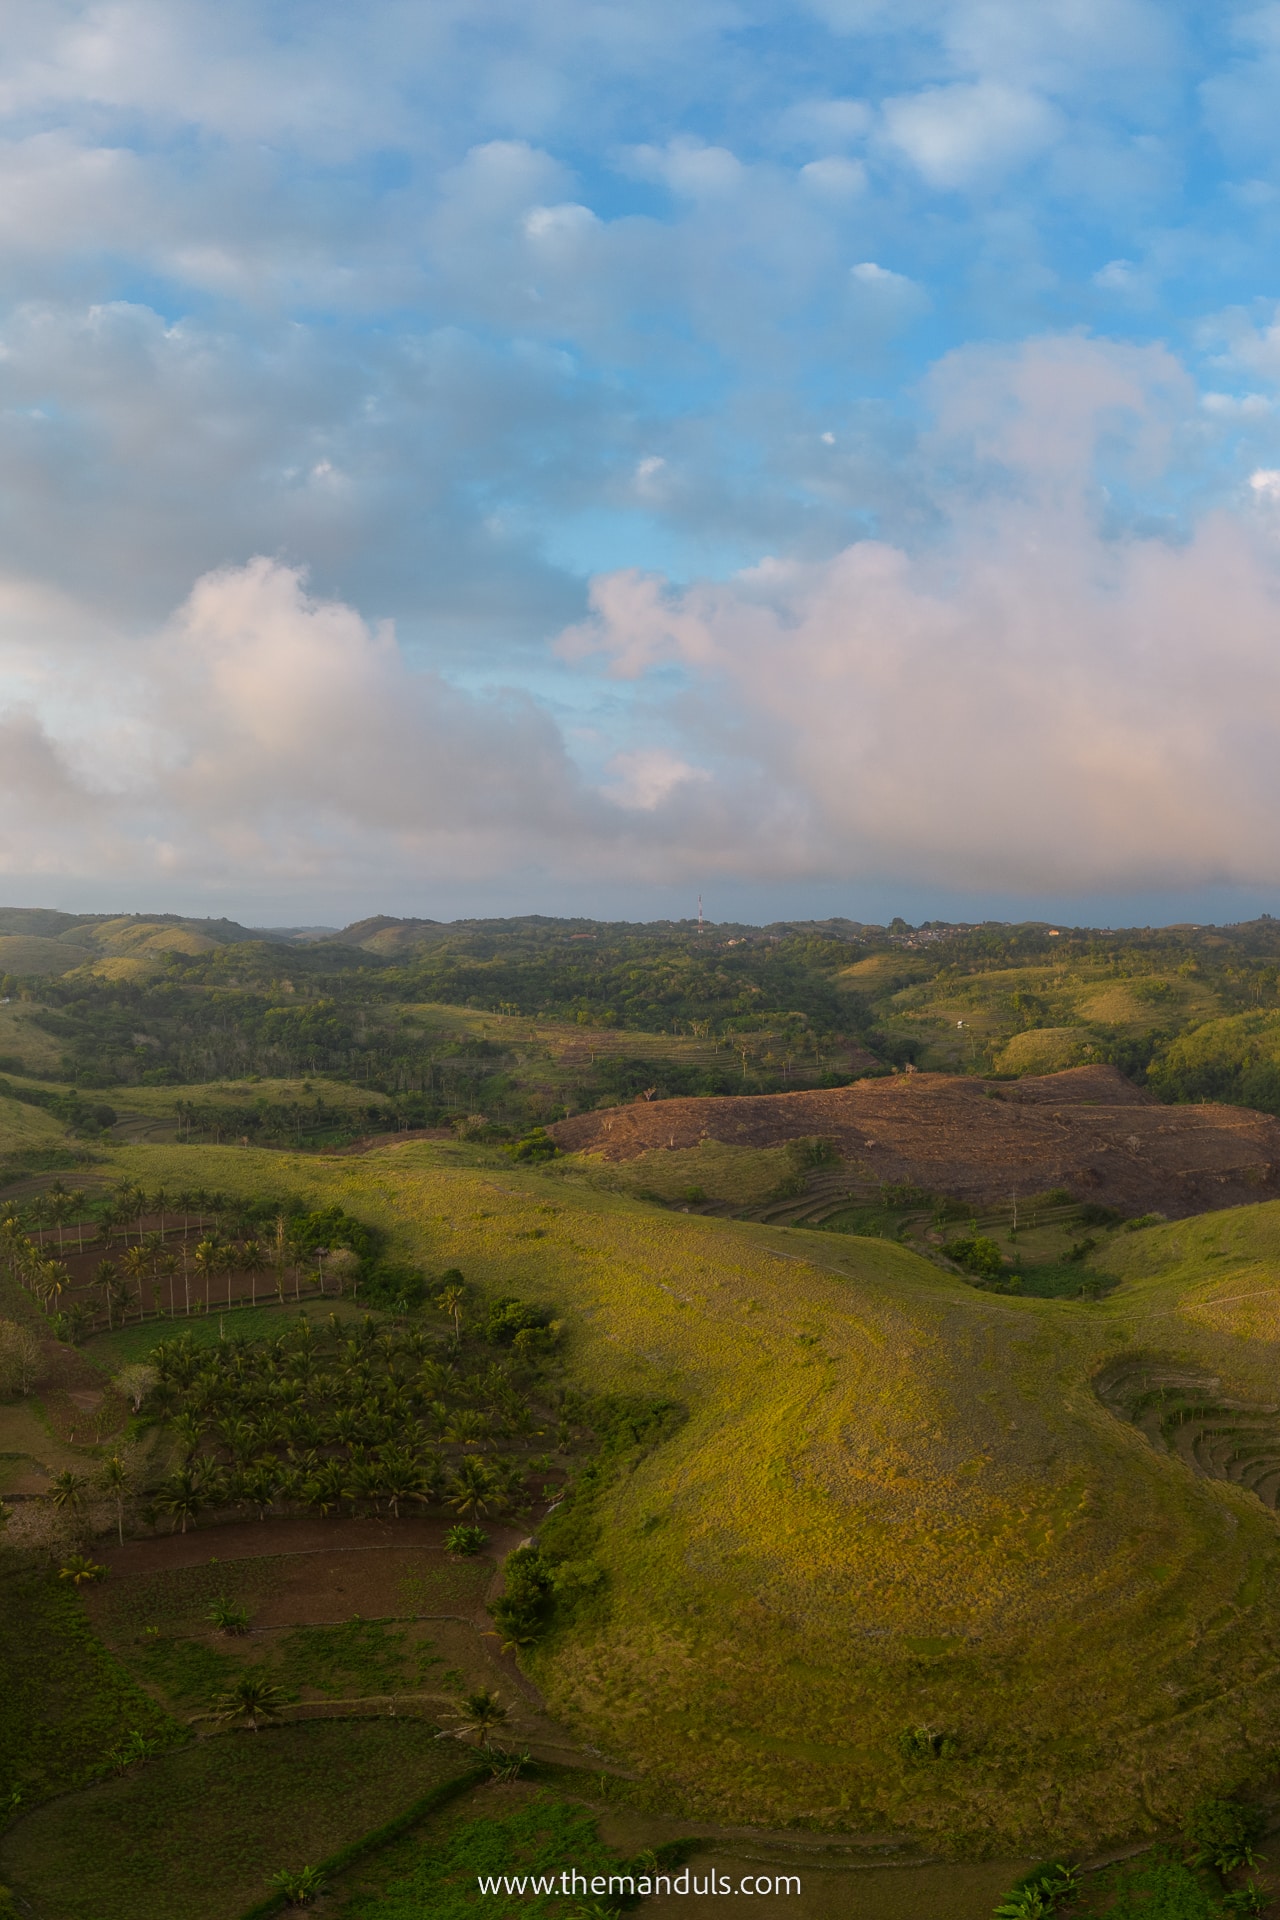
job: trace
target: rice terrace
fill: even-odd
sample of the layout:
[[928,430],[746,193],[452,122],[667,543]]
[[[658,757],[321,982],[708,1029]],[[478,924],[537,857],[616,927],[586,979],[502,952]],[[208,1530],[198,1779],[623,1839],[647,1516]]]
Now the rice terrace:
[[[893,929],[843,922],[734,928],[533,921],[362,923],[337,935],[9,910],[0,917],[0,1657],[0,1910],[41,1920],[243,1920],[298,1908],[353,1920],[688,1911],[674,1881],[724,1876],[726,1915],[760,1910],[744,1878],[780,1883],[764,1910],[869,1920],[1268,1914],[1280,1876],[1268,1838],[1280,1796],[1280,924],[1113,934],[1028,927]],[[481,1893],[480,1876],[570,1869],[604,1877],[605,1892]]]

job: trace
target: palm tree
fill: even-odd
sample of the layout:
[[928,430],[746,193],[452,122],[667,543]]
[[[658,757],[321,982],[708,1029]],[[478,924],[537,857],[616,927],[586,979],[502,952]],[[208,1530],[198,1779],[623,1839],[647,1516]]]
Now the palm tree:
[[105,1259],[99,1262],[94,1272],[91,1285],[102,1293],[108,1317],[108,1329],[113,1330],[113,1315],[114,1309],[113,1290],[120,1279],[119,1270],[113,1261]]
[[511,1713],[497,1694],[486,1688],[482,1688],[460,1698],[455,1704],[455,1711],[461,1723],[455,1731],[459,1739],[472,1732],[478,1735],[478,1743],[482,1750],[487,1750],[493,1733],[507,1722]]
[[116,1506],[119,1544],[123,1546],[123,1516],[125,1501],[131,1487],[131,1478],[128,1468],[119,1455],[112,1455],[103,1463],[98,1476],[99,1484],[113,1499]]
[[172,1252],[165,1252],[155,1260],[153,1268],[154,1277],[157,1285],[163,1280],[168,1280],[169,1302],[169,1313],[172,1318],[176,1313],[175,1288],[176,1277],[180,1266],[178,1256]]
[[393,1517],[398,1518],[400,1502],[404,1500],[423,1500],[421,1477],[414,1463],[398,1450],[384,1450],[378,1469],[379,1489],[388,1502]]
[[46,1218],[55,1226],[58,1237],[59,1256],[64,1250],[63,1230],[72,1210],[70,1196],[60,1182],[55,1182],[45,1197]]
[[452,1317],[454,1324],[454,1344],[456,1349],[460,1342],[461,1312],[466,1297],[464,1288],[456,1284],[450,1284],[436,1298],[436,1304],[439,1309]]
[[274,1224],[273,1249],[273,1262],[276,1271],[277,1291],[280,1303],[284,1304],[284,1276],[287,1263],[288,1245],[287,1223],[283,1215],[278,1215]]
[[162,1186],[151,1195],[151,1209],[158,1215],[160,1223],[159,1230],[162,1240],[165,1232],[165,1212],[172,1209],[173,1203],[172,1198],[165,1188]]
[[173,1519],[180,1522],[180,1530],[184,1535],[189,1521],[193,1524],[199,1512],[205,1505],[205,1481],[188,1466],[174,1473],[161,1487],[158,1502],[162,1510],[170,1514]]
[[210,1238],[205,1238],[198,1243],[193,1253],[193,1263],[199,1272],[203,1274],[205,1285],[205,1308],[207,1314],[210,1309],[210,1288],[213,1275],[219,1268],[221,1251],[217,1242]]
[[129,1279],[134,1282],[138,1290],[140,1310],[144,1299],[142,1290],[143,1284],[150,1276],[150,1260],[148,1251],[139,1244],[127,1249],[122,1257],[121,1264]]
[[54,1507],[78,1514],[82,1507],[89,1480],[69,1470],[64,1470],[51,1480],[47,1496]]
[[477,1518],[486,1514],[493,1503],[495,1491],[489,1469],[482,1461],[472,1457],[463,1459],[453,1472],[447,1498],[448,1504],[465,1517]]
[[256,1293],[258,1276],[264,1271],[267,1265],[267,1257],[260,1241],[252,1237],[242,1243],[239,1250],[237,1263],[240,1271],[251,1278],[251,1304],[256,1307]]
[[229,1688],[216,1698],[207,1717],[222,1724],[231,1724],[242,1719],[252,1731],[257,1732],[263,1722],[279,1719],[287,1700],[282,1689],[253,1674],[245,1674],[236,1680]]
[[83,1216],[87,1199],[86,1193],[82,1190],[72,1190],[67,1197],[69,1214],[75,1218],[77,1234],[77,1251],[82,1254],[84,1250],[83,1235],[84,1223]]
[[68,1579],[78,1588],[84,1583],[97,1581],[105,1576],[107,1569],[100,1564],[92,1562],[86,1555],[72,1555],[59,1570],[59,1579]]

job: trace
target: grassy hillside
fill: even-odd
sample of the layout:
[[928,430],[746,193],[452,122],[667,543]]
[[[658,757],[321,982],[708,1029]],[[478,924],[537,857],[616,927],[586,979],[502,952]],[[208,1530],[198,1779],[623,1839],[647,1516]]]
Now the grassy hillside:
[[0,1095],[0,1157],[34,1149],[63,1146],[67,1138],[66,1128],[60,1121],[38,1108]]
[[[553,1708],[594,1744],[676,1789],[705,1817],[872,1828],[907,1826],[958,1850],[1078,1843],[1149,1829],[1203,1790],[1260,1770],[1279,1737],[1280,1548],[1271,1516],[1249,1492],[1199,1478],[1098,1401],[1089,1380],[1115,1356],[1168,1344],[1254,1395],[1271,1375],[1277,1350],[1266,1320],[1224,1333],[1200,1305],[1205,1249],[1171,1255],[1239,1218],[1280,1237],[1280,1208],[1266,1207],[1129,1236],[1106,1256],[1133,1264],[1115,1293],[1093,1305],[982,1294],[890,1243],[823,1237],[653,1211],[461,1148],[419,1143],[349,1160],[142,1146],[120,1156],[121,1169],[148,1185],[205,1182],[231,1191],[291,1185],[390,1229],[401,1247],[435,1268],[458,1264],[473,1285],[549,1302],[567,1322],[569,1371],[588,1387],[678,1399],[687,1414],[682,1427],[572,1518],[577,1552],[603,1566],[607,1581],[570,1627],[526,1657]],[[942,1753],[902,1739],[921,1727]]]

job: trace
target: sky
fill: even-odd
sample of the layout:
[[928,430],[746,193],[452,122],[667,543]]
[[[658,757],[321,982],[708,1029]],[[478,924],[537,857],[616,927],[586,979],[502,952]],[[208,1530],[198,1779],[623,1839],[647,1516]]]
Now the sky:
[[0,0],[0,895],[6,904],[230,914],[256,924],[343,923],[365,914],[577,913],[728,918],[1047,918],[1112,925],[1248,918],[1280,899],[1280,5],[1139,0],[412,0]]

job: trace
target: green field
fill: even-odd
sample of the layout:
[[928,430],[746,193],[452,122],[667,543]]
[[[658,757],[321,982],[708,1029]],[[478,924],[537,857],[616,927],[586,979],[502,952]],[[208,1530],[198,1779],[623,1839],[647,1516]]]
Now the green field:
[[[1280,1334],[1280,1203],[1110,1234],[1077,1266],[1103,1289],[1098,1299],[1051,1299],[982,1292],[893,1240],[788,1229],[655,1208],[551,1166],[518,1167],[491,1148],[411,1141],[355,1158],[160,1144],[116,1149],[96,1172],[154,1187],[184,1184],[334,1204],[387,1234],[392,1256],[465,1273],[472,1315],[498,1293],[545,1304],[563,1325],[563,1385],[680,1409],[680,1418],[597,1474],[542,1529],[552,1558],[592,1570],[579,1595],[520,1656],[566,1734],[634,1777],[638,1806],[711,1825],[908,1835],[914,1844],[958,1859],[1086,1849],[1171,1830],[1203,1792],[1256,1788],[1280,1747],[1280,1549],[1272,1507],[1248,1488],[1280,1465],[1275,1365]],[[238,1671],[262,1670],[292,1696],[341,1701],[436,1684],[422,1629],[402,1627],[397,1604],[370,1608],[384,1623],[255,1632],[251,1645],[219,1637],[206,1623],[211,1584],[250,1605],[271,1568],[250,1561],[95,1590],[88,1609],[103,1636],[69,1662],[58,1650],[86,1603],[45,1580],[46,1624],[22,1627],[9,1659],[34,1635],[49,1649],[31,1673],[28,1714],[53,1730],[28,1801],[78,1780],[86,1808],[146,1808],[182,1771],[321,1733],[316,1725],[202,1741],[101,1786],[83,1785],[145,1708],[165,1734]],[[1,1871],[34,1888],[38,1859],[74,1842],[61,1798],[11,1828]],[[168,1329],[160,1320],[89,1340],[84,1361],[108,1371],[147,1352]],[[287,1326],[298,1315],[272,1306],[193,1320],[196,1342]],[[281,1832],[312,1833],[297,1793],[280,1787]],[[64,1904],[40,1891],[42,1920],[134,1909]],[[1022,1227],[1047,1255],[1064,1224]]]
[[199,1742],[121,1778],[54,1800],[13,1827],[0,1845],[3,1873],[43,1920],[201,1920],[233,1920],[268,1894],[267,1877],[282,1868],[298,1869],[332,1855],[473,1764],[473,1755],[435,1739],[433,1726],[416,1720],[347,1719],[220,1736]]
[[[1268,1674],[1280,1610],[1269,1568],[1280,1563],[1272,1518],[1248,1493],[1196,1479],[1098,1402],[1088,1380],[1111,1357],[1141,1346],[1177,1347],[1256,1395],[1275,1357],[1255,1302],[1228,1309],[1258,1319],[1258,1333],[1222,1335],[1201,1305],[1200,1240],[1280,1232],[1280,1209],[1269,1206],[1119,1237],[1106,1258],[1130,1264],[1118,1289],[1092,1304],[983,1294],[894,1245],[663,1213],[460,1149],[411,1144],[351,1161],[139,1146],[126,1155],[132,1176],[173,1183],[181,1167],[224,1186],[292,1183],[389,1229],[400,1247],[435,1268],[456,1263],[476,1285],[545,1301],[567,1320],[571,1376],[593,1388],[677,1399],[686,1423],[599,1497],[588,1550],[607,1570],[605,1596],[527,1660],[555,1711],[584,1738],[679,1792],[705,1818],[842,1827],[904,1826],[954,1850],[1009,1849],[1151,1830],[1199,1787],[1256,1772],[1280,1731],[1280,1696]],[[937,1763],[905,1759],[899,1738],[917,1724],[945,1731],[956,1751]],[[1185,1251],[1185,1267],[1158,1265],[1173,1246]]]

